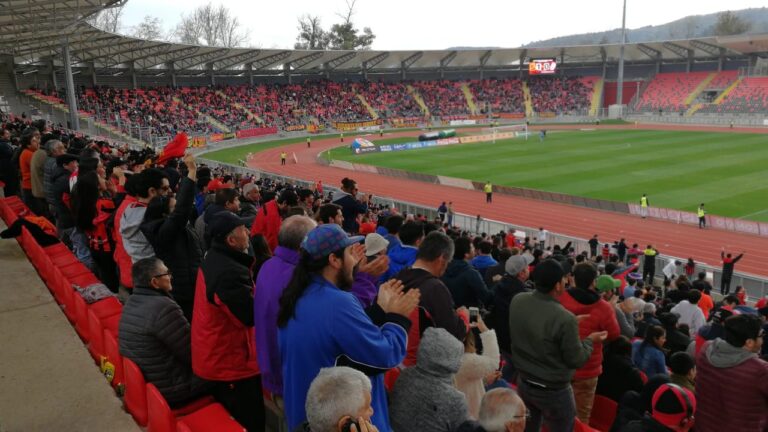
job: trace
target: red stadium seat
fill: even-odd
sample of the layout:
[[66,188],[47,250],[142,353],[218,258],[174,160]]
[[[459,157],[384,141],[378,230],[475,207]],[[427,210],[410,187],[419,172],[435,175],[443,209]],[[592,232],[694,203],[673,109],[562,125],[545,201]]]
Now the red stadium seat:
[[147,384],[147,403],[149,418],[146,432],[175,432],[179,431],[200,432],[212,431],[231,432],[241,432],[245,429],[232,418],[222,405],[214,403],[205,406],[178,419],[171,410],[163,396],[153,384]]
[[88,348],[91,355],[98,365],[101,363],[101,357],[105,355],[103,336],[104,331],[102,327],[101,322],[92,310],[88,309],[87,312],[87,316],[88,334],[90,338]]
[[590,421],[590,426],[602,432],[609,432],[617,414],[618,404],[613,400],[601,395],[595,395]]
[[119,348],[116,336],[112,334],[109,330],[104,329],[103,336],[104,344],[105,360],[109,362],[113,367],[111,385],[117,390],[118,394],[122,394],[122,389],[124,382],[124,366],[123,359],[119,352]]
[[126,411],[130,413],[139,426],[146,426],[148,419],[146,382],[140,369],[134,362],[127,358],[123,358],[123,368],[125,388],[125,392],[123,400]]

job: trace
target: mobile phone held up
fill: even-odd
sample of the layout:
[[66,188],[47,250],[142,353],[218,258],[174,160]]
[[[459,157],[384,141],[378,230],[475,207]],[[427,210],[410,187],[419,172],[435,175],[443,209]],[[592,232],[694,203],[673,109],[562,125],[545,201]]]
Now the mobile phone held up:
[[468,309],[469,313],[469,317],[470,323],[476,323],[479,315],[479,308],[475,307],[469,307]]
[[358,423],[351,418],[348,418],[344,424],[342,426],[341,431],[344,432],[351,432],[352,428],[352,424],[353,425],[355,426],[355,430],[359,432],[360,431],[360,427]]

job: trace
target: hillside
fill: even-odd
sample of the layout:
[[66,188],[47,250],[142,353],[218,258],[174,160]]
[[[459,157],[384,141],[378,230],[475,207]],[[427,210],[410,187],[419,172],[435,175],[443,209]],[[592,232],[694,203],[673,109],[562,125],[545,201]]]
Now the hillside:
[[[681,19],[657,26],[647,26],[635,29],[627,29],[627,42],[631,43],[644,42],[654,42],[668,40],[714,36],[714,28],[718,13],[688,16]],[[580,45],[588,45],[612,43],[619,43],[621,36],[621,28],[600,32],[563,36],[546,40],[536,41],[523,46],[525,47],[554,47]],[[734,15],[752,24],[748,34],[768,33],[768,8],[763,7],[733,11]]]

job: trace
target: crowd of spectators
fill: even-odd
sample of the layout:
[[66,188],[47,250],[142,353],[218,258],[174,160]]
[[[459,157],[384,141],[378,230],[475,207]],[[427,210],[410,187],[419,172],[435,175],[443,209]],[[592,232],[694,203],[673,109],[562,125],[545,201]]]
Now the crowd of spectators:
[[514,79],[484,79],[482,80],[472,80],[468,82],[470,88],[474,96],[476,105],[480,111],[480,114],[486,114],[490,112],[499,113],[525,113],[523,90],[520,80]]
[[570,77],[566,78],[542,77],[532,77],[527,80],[531,95],[531,101],[535,112],[542,113],[546,113],[567,114],[586,110],[590,107],[592,92],[592,81],[585,78],[580,78]]
[[283,409],[290,430],[333,431],[538,431],[543,424],[552,432],[569,432],[598,416],[596,398],[609,398],[619,406],[612,431],[688,430],[695,425],[697,431],[768,429],[768,370],[765,336],[768,297],[753,305],[733,294],[713,303],[711,286],[705,275],[693,283],[673,268],[660,288],[638,274],[638,248],[618,241],[603,254],[577,254],[570,244],[554,245],[506,232],[491,234],[465,232],[438,218],[434,220],[374,204],[353,179],[343,178],[339,191],[325,193],[320,183],[309,189],[200,166],[192,155],[162,161],[150,150],[135,151],[76,136],[43,122],[9,117],[0,119],[0,154],[6,195],[20,194],[30,210],[55,222],[57,235],[126,304],[119,326],[119,352],[134,362],[174,408],[203,395],[213,395],[247,431],[264,431],[264,395]]
[[468,103],[461,89],[464,81],[457,81],[439,80],[437,81],[415,81],[412,85],[419,93],[429,109],[431,115],[437,117],[469,115],[469,109]]

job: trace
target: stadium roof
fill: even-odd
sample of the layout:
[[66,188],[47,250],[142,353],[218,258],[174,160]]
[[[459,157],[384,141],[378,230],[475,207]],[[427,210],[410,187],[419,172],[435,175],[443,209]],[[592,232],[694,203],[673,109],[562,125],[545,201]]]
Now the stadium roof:
[[[92,65],[96,69],[126,69],[161,71],[172,66],[176,74],[199,73],[210,70],[220,73],[242,73],[248,66],[255,72],[274,73],[288,64],[293,72],[359,71],[365,68],[369,71],[410,69],[515,68],[523,58],[561,58],[566,63],[589,63],[614,62],[618,60],[620,48],[618,44],[546,48],[380,51],[316,51],[209,47],[138,39],[99,30],[83,20],[106,7],[121,4],[124,0],[0,0],[0,53],[13,56],[17,70],[22,71],[46,64],[60,66],[62,61],[60,53],[63,38],[67,38],[73,60],[81,65]],[[768,56],[768,34],[758,35],[715,37],[648,43],[632,43],[625,46],[625,61],[682,61],[751,55]]]

